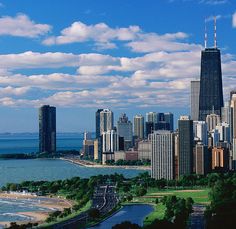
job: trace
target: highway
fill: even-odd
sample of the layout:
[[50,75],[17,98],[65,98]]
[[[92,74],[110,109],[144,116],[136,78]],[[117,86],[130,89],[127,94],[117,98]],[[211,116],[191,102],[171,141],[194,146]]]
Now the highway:
[[[116,192],[116,187],[113,185],[100,185],[95,189],[92,200],[92,207],[90,208],[95,208],[99,210],[101,216],[105,215],[108,213],[118,204],[119,200],[118,196]],[[75,217],[66,221],[53,225],[51,228],[56,229],[77,229],[83,225],[90,220],[91,220],[89,216],[87,212],[89,211],[82,213]]]

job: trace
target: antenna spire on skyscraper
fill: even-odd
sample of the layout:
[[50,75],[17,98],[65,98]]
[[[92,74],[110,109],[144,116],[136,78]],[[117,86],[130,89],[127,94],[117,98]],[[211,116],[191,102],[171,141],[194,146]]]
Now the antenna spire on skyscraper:
[[217,30],[216,23],[216,16],[214,16],[214,48],[217,48],[217,31],[216,28]]
[[205,48],[207,48],[207,31],[206,18],[205,20],[205,36],[204,40],[205,44]]

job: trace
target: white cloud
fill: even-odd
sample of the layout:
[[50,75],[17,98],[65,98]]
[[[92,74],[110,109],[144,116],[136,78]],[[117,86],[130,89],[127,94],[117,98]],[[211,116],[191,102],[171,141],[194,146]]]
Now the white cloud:
[[100,23],[93,25],[87,25],[79,21],[75,22],[70,26],[66,28],[61,31],[61,35],[56,37],[49,37],[43,41],[43,44],[47,45],[62,44],[67,44],[77,42],[95,41],[100,48],[108,47],[109,48],[114,48],[115,44],[110,43],[109,41],[114,40],[119,40],[123,41],[132,40],[135,38],[137,33],[141,31],[139,27],[137,26],[130,26],[127,28],[114,28],[116,29],[111,28],[107,25],[104,23]]
[[22,95],[26,93],[30,90],[30,87],[25,87],[27,86],[15,88],[11,86],[6,86],[8,87],[0,87],[0,96],[5,96],[12,95],[17,96]]
[[220,5],[225,4],[229,2],[229,0],[200,0],[200,3],[202,3],[210,5]]
[[0,35],[6,35],[23,37],[27,37],[32,38],[47,34],[51,29],[51,26],[47,24],[38,24],[31,20],[30,19],[27,15],[23,14],[18,14],[16,17],[4,16],[0,18]]

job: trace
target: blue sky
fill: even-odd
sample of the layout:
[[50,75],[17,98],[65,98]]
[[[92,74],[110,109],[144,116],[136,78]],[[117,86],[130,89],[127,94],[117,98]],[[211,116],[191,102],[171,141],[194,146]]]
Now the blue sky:
[[144,114],[149,111],[164,112],[170,111],[174,113],[176,119],[182,114],[189,114],[189,85],[191,80],[199,78],[200,62],[200,54],[204,41],[204,21],[207,17],[208,46],[213,46],[213,25],[212,16],[217,15],[218,43],[222,53],[223,82],[226,101],[230,89],[235,89],[236,65],[236,13],[236,4],[234,0],[130,0],[123,1],[107,0],[96,1],[92,0],[34,0],[0,0],[0,132],[21,132],[26,131],[33,132],[38,130],[38,107],[43,104],[49,104],[57,107],[57,125],[58,131],[81,131],[94,129],[94,114],[97,108],[108,108],[113,109],[116,119],[121,112],[126,112],[131,120],[136,113]]

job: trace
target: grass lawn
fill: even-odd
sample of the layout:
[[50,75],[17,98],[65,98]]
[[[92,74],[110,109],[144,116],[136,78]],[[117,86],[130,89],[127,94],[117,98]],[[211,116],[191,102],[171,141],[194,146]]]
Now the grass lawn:
[[144,220],[144,225],[148,225],[152,223],[155,219],[163,219],[165,212],[166,208],[166,206],[159,202],[156,206],[155,202],[156,198],[161,198],[165,196],[172,195],[174,195],[181,198],[185,198],[191,197],[194,201],[194,203],[208,204],[210,203],[208,195],[209,189],[205,188],[199,189],[201,188],[195,189],[171,189],[165,190],[167,189],[160,190],[157,188],[149,188],[146,195],[142,197],[134,197],[131,203],[148,203],[153,205],[154,207],[154,211],[147,216]]
[[195,203],[208,204],[209,204],[209,196],[208,198],[209,189],[205,188],[205,189],[181,190],[172,189],[164,190],[159,190],[156,188],[150,188],[147,193],[145,197],[153,199],[151,198],[161,197],[169,195],[175,195],[178,197],[182,198],[186,198],[191,197],[194,201]]
[[37,227],[39,228],[43,227],[42,228],[51,226],[55,224],[56,223],[62,222],[66,220],[68,220],[76,216],[85,211],[86,211],[91,208],[92,204],[92,201],[91,200],[87,202],[86,205],[79,210],[63,218],[57,218],[57,221],[52,222],[48,223],[41,224]]
[[144,226],[151,224],[155,219],[163,219],[164,217],[166,206],[161,203],[160,203],[156,205],[155,204],[154,211],[152,212],[145,218],[143,224],[144,222]]

